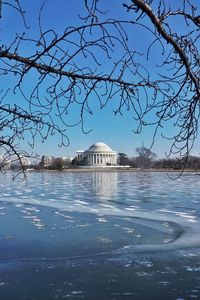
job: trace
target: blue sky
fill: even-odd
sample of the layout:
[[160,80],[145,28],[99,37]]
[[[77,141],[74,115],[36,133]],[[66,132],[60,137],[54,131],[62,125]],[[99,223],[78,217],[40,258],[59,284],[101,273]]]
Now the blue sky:
[[[142,133],[137,135],[132,132],[135,127],[135,122],[132,116],[131,112],[124,110],[122,116],[113,114],[113,111],[116,107],[117,99],[113,97],[110,103],[104,108],[100,109],[97,99],[92,95],[91,103],[93,111],[93,115],[85,115],[85,130],[92,130],[87,134],[82,133],[80,125],[68,129],[68,135],[70,142],[70,147],[58,148],[59,140],[57,136],[50,137],[43,145],[38,137],[36,141],[34,151],[41,155],[44,154],[58,156],[73,156],[77,150],[86,149],[92,144],[98,141],[108,143],[111,148],[119,152],[124,152],[131,156],[135,156],[135,148],[143,144],[147,147],[150,146],[154,130],[150,126],[143,129]],[[82,0],[60,0],[58,1],[48,0],[45,5],[44,12],[42,16],[42,25],[44,29],[54,28],[60,35],[66,26],[79,25],[80,21],[77,15],[85,16],[85,12]],[[8,43],[12,41],[16,32],[21,33],[25,30],[22,22],[20,18],[13,9],[3,6],[1,25],[1,37],[3,42]],[[27,36],[33,36],[37,38],[38,34],[38,10],[42,1],[25,1],[20,1],[26,12],[27,23],[29,27]],[[145,33],[144,29],[138,27],[132,32],[130,28],[126,28],[129,34],[129,44],[132,49],[138,51],[146,49],[151,39],[151,35]],[[123,2],[114,0],[102,1],[102,3],[106,3],[106,7],[102,6],[102,9],[109,9],[108,16],[116,16],[120,19],[132,19],[132,13],[127,13],[125,9],[121,6]],[[169,150],[169,141],[162,138],[159,132],[152,150],[160,157],[165,157],[165,152]],[[158,44],[152,48],[150,53],[151,59],[147,64],[148,69],[152,77],[156,76],[154,67],[156,62],[161,62],[160,47]],[[36,78],[34,74],[30,74],[24,82],[24,86],[27,92]],[[32,49],[30,44],[24,44],[24,49],[22,46],[20,55],[30,55]],[[12,103],[19,101],[20,105],[24,105],[23,100],[20,95],[10,95],[9,101]],[[72,108],[68,117],[69,122],[77,119],[78,109]],[[11,78],[5,77],[2,83],[4,87],[9,86],[16,80],[13,75]],[[163,130],[164,133],[173,134],[174,129],[173,124],[169,123]],[[104,61],[101,67],[104,71],[109,70],[110,66],[110,62]],[[120,56],[120,49],[112,55],[117,57]],[[197,146],[193,154],[199,154]],[[25,142],[22,146],[29,151]],[[140,57],[139,60],[143,61],[144,57]],[[149,118],[154,118],[153,114]],[[81,63],[85,64],[84,59]]]

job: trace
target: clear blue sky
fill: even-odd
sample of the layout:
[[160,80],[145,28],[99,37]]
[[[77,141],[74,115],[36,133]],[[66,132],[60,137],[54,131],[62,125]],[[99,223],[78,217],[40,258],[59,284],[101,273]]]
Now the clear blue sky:
[[[36,142],[34,151],[41,155],[44,154],[58,156],[73,156],[77,150],[86,149],[92,144],[98,141],[105,142],[114,150],[120,152],[124,152],[131,156],[135,156],[135,148],[143,144],[147,147],[151,144],[153,132],[153,128],[149,127],[144,128],[143,132],[139,135],[134,134],[132,130],[136,127],[131,112],[124,111],[122,116],[113,114],[113,110],[116,106],[115,104],[118,99],[113,98],[111,102],[104,109],[100,109],[97,100],[93,94],[93,115],[87,115],[85,119],[85,128],[93,130],[87,134],[82,133],[80,126],[69,128],[68,133],[70,141],[70,146],[66,148],[58,148],[59,141],[57,136],[50,137],[44,144],[38,139]],[[62,34],[66,27],[76,25],[81,22],[77,15],[85,16],[85,12],[83,4],[84,0],[61,0],[57,1],[51,0],[47,0],[42,18],[42,26],[46,29],[52,28],[56,30],[58,34]],[[1,25],[1,38],[4,43],[8,43],[12,41],[16,32],[21,33],[25,30],[21,20],[14,10],[3,5]],[[27,23],[29,27],[27,36],[33,36],[37,38],[38,34],[38,10],[42,2],[41,0],[33,1],[24,1],[20,2],[26,11],[26,15]],[[132,33],[128,28],[129,38],[129,45],[135,50],[144,50],[149,44],[151,36],[145,32],[142,28],[137,28]],[[132,19],[132,13],[127,13],[122,6],[123,1],[110,0],[101,2],[107,5],[101,8],[109,10],[108,16],[113,17],[118,17],[118,19]],[[159,157],[165,157],[165,151],[169,150],[169,141],[164,139],[158,134],[153,150]],[[160,50],[158,44],[151,50],[151,58],[147,66],[150,74],[154,77],[155,73],[154,66],[156,62],[160,62]],[[15,77],[9,78],[7,76],[0,82],[4,87],[8,87],[14,83]],[[23,44],[25,48],[21,47],[22,51],[19,55],[30,55],[32,50],[27,44]],[[23,105],[22,100],[20,95],[11,95],[9,100],[13,103],[19,100],[20,105]],[[77,119],[77,110],[73,109],[68,117],[71,121]],[[163,129],[163,133],[173,133],[174,127],[170,124]],[[109,62],[105,61],[101,67],[103,71],[109,70]],[[26,82],[26,86],[27,92],[31,87],[31,83],[32,79],[31,75]],[[198,155],[199,151],[194,149],[194,153]],[[121,55],[117,51],[112,55]],[[23,145],[29,151],[25,143]]]

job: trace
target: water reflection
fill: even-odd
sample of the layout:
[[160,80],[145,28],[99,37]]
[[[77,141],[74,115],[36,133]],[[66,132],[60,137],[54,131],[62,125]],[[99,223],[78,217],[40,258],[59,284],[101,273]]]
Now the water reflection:
[[106,199],[111,198],[115,196],[117,192],[118,178],[118,173],[116,172],[93,172],[92,175],[91,179],[92,181],[92,188],[95,195]]

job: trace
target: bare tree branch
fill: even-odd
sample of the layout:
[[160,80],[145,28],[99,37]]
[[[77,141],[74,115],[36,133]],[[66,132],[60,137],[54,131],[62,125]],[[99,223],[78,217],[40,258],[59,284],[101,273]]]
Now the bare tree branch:
[[[186,69],[187,74],[191,79],[195,86],[198,97],[200,97],[199,85],[198,80],[191,70],[191,67],[187,57],[183,50],[180,46],[174,39],[173,37],[166,32],[162,25],[161,21],[153,12],[149,5],[143,0],[133,0],[134,3],[149,17],[151,21],[155,26],[159,34],[165,39],[167,43],[171,44],[174,49],[178,54],[180,58]],[[199,17],[195,18],[190,17],[191,20],[199,20]],[[188,14],[184,14],[183,11],[181,14],[188,17]],[[200,21],[194,23],[196,24],[197,23],[199,26],[199,22]],[[172,14],[174,15],[176,13],[171,13],[172,16]],[[178,14],[177,11],[176,14]],[[170,15],[170,13],[167,14]]]
[[[168,1],[134,0],[117,3],[126,14],[123,19],[119,19],[114,10],[110,11],[106,8],[108,4],[105,0],[83,0],[85,11],[80,17],[78,26],[67,25],[61,32],[56,30],[49,24],[43,25],[43,16],[49,1],[44,1],[41,7],[35,4],[38,9],[38,29],[34,34],[29,32],[32,24],[28,27],[25,12],[18,0],[0,2],[4,6],[15,11],[20,17],[22,21],[22,26],[15,34],[12,41],[0,40],[0,76],[2,80],[8,79],[11,83],[9,89],[2,87],[0,91],[0,118],[1,146],[8,148],[7,152],[11,155],[23,139],[27,139],[32,148],[39,137],[43,143],[49,136],[56,134],[60,136],[60,146],[69,144],[68,128],[79,125],[86,134],[91,130],[86,128],[88,114],[93,114],[93,104],[94,98],[99,104],[99,108],[105,108],[113,98],[115,104],[114,113],[123,115],[127,110],[133,116],[133,131],[138,134],[147,126],[155,127],[152,137],[153,144],[158,133],[169,140],[171,144],[168,155],[175,154],[184,157],[186,161],[198,136],[200,109],[200,61],[199,48],[200,16],[194,0],[183,0],[182,3],[176,2],[169,6]],[[149,45],[139,44],[135,41],[136,32],[144,36],[144,40],[149,41]],[[165,123],[174,128],[174,132],[169,137],[165,132]],[[70,113],[72,108],[77,110],[76,118],[72,121]],[[181,25],[175,28],[173,20],[177,20]],[[151,53],[155,50],[156,56]]]

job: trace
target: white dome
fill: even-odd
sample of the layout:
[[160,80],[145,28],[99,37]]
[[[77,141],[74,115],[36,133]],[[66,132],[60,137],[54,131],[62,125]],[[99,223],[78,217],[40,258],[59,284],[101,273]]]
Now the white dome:
[[112,152],[112,150],[107,144],[100,142],[98,142],[94,144],[86,151],[89,152]]

